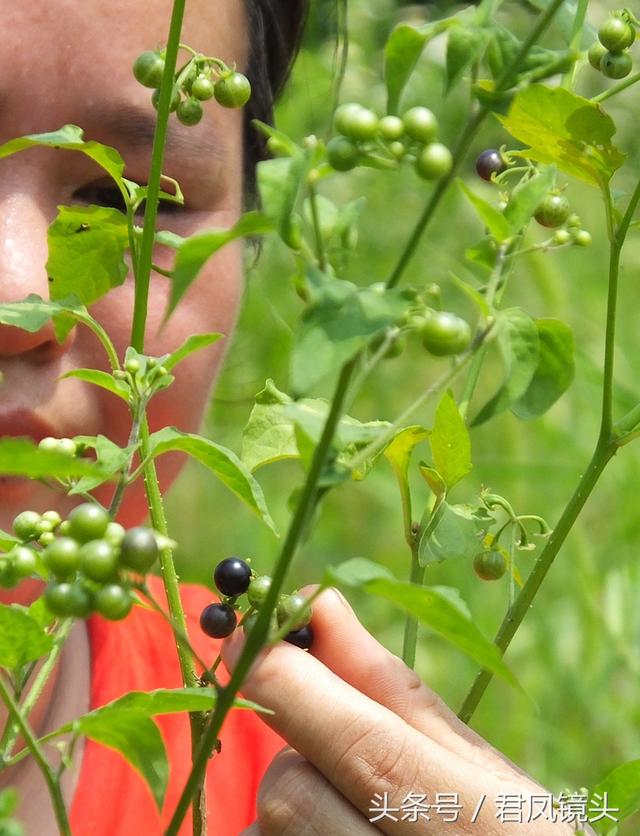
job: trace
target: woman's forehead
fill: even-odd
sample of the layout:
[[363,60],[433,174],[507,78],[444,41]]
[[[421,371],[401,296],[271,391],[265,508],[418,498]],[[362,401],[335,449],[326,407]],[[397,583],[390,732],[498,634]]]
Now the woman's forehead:
[[[122,56],[128,59],[144,49],[160,48],[166,43],[173,4],[172,0],[108,0],[83,0],[82,4],[74,0],[32,0],[28,3],[17,3],[13,0],[0,0],[0,11],[4,24],[3,40],[8,35],[20,48],[15,52],[5,49],[13,60],[22,54],[30,63],[45,55],[67,60],[74,56],[91,56],[112,68]],[[230,63],[244,64],[247,50],[245,3],[241,0],[190,0],[186,4],[181,40],[201,52],[219,57]]]

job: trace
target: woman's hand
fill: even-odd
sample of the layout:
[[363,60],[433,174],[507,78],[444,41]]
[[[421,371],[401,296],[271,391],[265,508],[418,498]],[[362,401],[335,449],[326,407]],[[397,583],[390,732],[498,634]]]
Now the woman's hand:
[[[326,591],[313,606],[314,646],[310,655],[284,642],[262,654],[243,687],[243,695],[276,712],[263,718],[291,745],[275,758],[259,789],[258,820],[243,836],[299,836],[310,833],[325,836],[357,836],[376,833],[399,834],[429,833],[480,836],[519,834],[530,836],[561,836],[575,832],[573,824],[548,821],[552,813],[550,794],[460,721],[402,661],[387,651],[364,629],[345,600],[333,590]],[[243,643],[238,635],[225,643],[224,659],[232,667]]]

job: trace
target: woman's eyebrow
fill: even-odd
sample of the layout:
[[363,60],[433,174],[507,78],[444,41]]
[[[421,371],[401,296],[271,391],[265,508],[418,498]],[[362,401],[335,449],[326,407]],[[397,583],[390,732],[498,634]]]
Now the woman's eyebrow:
[[[155,115],[146,109],[129,103],[116,102],[107,104],[102,103],[95,113],[96,120],[92,124],[99,124],[102,130],[122,142],[124,147],[134,150],[151,151],[156,123]],[[224,144],[214,126],[209,122],[185,129],[178,126],[170,119],[167,130],[166,153],[181,157],[212,156],[218,159],[224,159]]]

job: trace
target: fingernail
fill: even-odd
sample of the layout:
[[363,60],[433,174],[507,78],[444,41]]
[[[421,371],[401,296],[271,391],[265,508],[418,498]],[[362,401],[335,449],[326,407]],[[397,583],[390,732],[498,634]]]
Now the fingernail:
[[333,595],[349,612],[353,612],[353,609],[348,601],[341,591],[335,587],[330,587],[325,591]]

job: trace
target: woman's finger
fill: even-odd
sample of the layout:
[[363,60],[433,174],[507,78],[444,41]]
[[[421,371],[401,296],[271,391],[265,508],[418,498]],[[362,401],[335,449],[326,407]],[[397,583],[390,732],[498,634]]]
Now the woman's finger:
[[[361,625],[347,601],[337,590],[330,589],[321,595],[314,607],[314,634],[313,655],[353,687],[388,708],[412,726],[471,763],[483,768],[525,775],[523,771],[462,722],[434,691],[427,687],[414,672],[398,657],[389,652]],[[302,593],[311,594],[313,587],[309,587]]]
[[293,749],[284,749],[273,761],[261,783],[258,795],[258,819],[255,834],[262,836],[361,836],[373,836],[377,831],[312,765]]
[[[396,810],[380,816],[376,828],[386,834],[416,834],[416,822],[402,816],[399,809],[404,800],[421,796],[433,798],[439,793],[457,794],[461,806],[460,823],[470,818],[481,795],[493,799],[501,792],[514,791],[514,779],[497,781],[491,771],[474,766],[419,732],[392,711],[355,689],[313,656],[283,642],[262,655],[254,666],[242,689],[245,696],[274,711],[274,715],[262,718],[271,726],[367,818],[371,817],[374,799],[379,798]],[[224,662],[232,668],[244,641],[237,632],[223,647]],[[443,821],[425,820],[423,833],[438,833]],[[492,812],[487,809],[477,821],[494,824]]]

